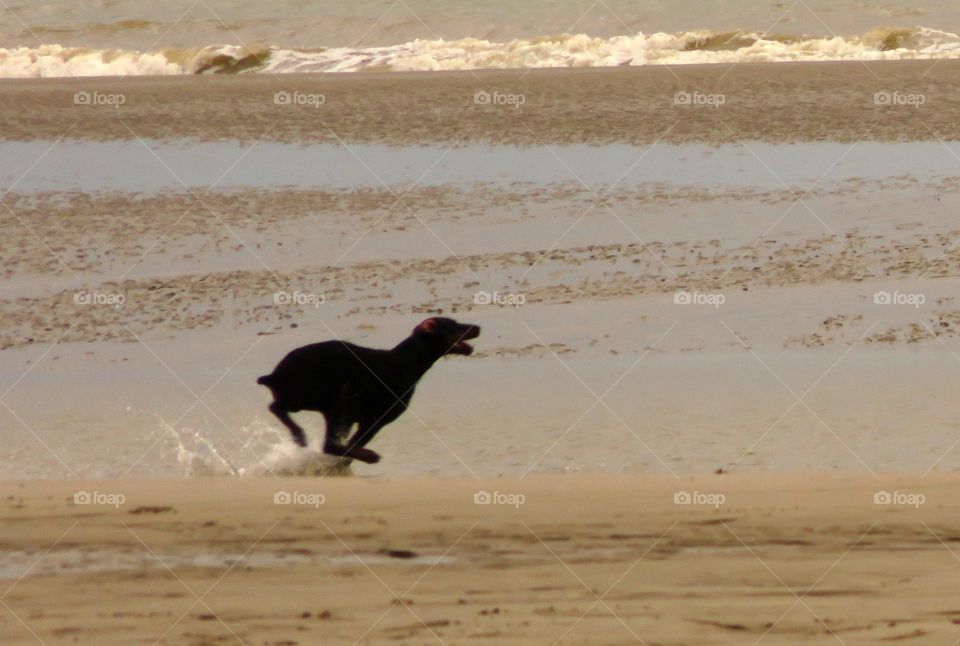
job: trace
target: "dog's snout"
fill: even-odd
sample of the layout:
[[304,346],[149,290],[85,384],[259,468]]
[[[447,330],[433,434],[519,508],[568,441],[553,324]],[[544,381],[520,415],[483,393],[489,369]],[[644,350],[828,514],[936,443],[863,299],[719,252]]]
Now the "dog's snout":
[[481,330],[480,326],[474,325],[468,325],[463,333],[462,338],[467,339],[472,339],[477,338],[480,334]]

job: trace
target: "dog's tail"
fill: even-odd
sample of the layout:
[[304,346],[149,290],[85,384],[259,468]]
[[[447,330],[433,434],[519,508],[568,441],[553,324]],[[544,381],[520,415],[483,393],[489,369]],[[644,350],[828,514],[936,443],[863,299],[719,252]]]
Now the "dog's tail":
[[272,385],[274,378],[274,374],[262,376],[258,378],[257,382],[259,385],[263,385],[269,387]]

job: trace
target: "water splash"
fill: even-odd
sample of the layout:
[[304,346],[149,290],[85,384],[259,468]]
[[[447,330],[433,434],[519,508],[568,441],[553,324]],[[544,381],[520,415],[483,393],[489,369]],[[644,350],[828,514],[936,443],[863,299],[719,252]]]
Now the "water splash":
[[347,476],[354,475],[350,466],[351,460],[328,455],[316,449],[299,447],[290,441],[286,440],[273,445],[260,463],[241,469],[239,475],[313,476],[317,477],[332,476]]
[[289,438],[267,423],[257,421],[241,429],[240,436],[247,437],[241,449],[241,455],[245,456],[247,463],[239,466],[225,456],[224,451],[199,432],[191,429],[179,430],[161,420],[161,425],[174,440],[176,460],[186,477],[261,476],[352,476],[351,460],[328,455],[314,448],[302,448],[292,443]]

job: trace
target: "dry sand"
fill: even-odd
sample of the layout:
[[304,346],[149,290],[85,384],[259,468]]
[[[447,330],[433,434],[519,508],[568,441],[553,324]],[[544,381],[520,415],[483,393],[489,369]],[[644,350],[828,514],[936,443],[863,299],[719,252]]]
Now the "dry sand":
[[[960,577],[957,551],[960,480],[955,475],[927,479],[810,475],[706,476],[697,479],[584,477],[475,480],[288,479],[5,482],[0,509],[0,631],[5,645],[45,644],[429,644],[506,643],[515,644],[802,644],[953,643],[960,635],[960,609],[954,596]],[[120,507],[73,504],[76,491],[126,497]],[[524,495],[523,505],[473,503],[477,491]],[[675,505],[674,494],[684,492],[723,497],[722,504]],[[276,492],[324,496],[323,504],[273,504]],[[873,504],[875,493],[890,492],[894,505]]]

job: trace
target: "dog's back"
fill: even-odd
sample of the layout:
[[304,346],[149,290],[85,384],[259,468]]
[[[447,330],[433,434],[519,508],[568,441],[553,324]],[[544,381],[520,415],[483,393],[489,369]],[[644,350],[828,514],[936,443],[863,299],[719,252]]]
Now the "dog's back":
[[343,341],[328,341],[300,347],[292,351],[281,360],[271,374],[259,378],[257,383],[267,386],[273,392],[274,397],[294,409],[328,412],[336,409],[350,392],[378,398],[389,395],[390,391],[403,386],[396,360],[389,351],[367,348]]

